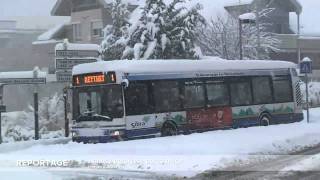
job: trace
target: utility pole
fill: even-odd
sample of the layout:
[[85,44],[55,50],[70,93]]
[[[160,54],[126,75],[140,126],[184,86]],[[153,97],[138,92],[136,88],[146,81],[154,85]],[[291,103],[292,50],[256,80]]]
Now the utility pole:
[[257,30],[257,58],[260,59],[261,59],[260,54],[261,45],[260,30],[260,15],[259,17],[260,9],[260,0],[258,0],[256,4],[256,19],[255,19]]
[[240,60],[243,60],[243,52],[242,37],[242,21],[243,20],[239,19],[239,48],[240,56]]
[[[3,106],[4,108],[3,103],[3,86],[1,83],[0,88],[0,106]],[[1,109],[0,112],[0,144],[2,144],[2,118],[1,120],[2,113],[1,115],[2,111]]]

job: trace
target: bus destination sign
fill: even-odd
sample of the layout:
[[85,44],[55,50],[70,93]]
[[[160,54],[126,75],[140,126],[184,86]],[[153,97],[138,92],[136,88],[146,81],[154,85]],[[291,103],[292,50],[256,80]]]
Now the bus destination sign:
[[111,83],[115,83],[116,81],[116,77],[114,72],[111,72],[106,75],[103,73],[95,73],[79,75],[73,76],[73,84],[74,86],[91,85],[98,85]]

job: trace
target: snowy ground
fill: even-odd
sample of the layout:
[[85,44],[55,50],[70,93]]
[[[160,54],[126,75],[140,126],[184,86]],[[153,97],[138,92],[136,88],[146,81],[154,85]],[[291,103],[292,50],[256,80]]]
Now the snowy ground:
[[[178,176],[193,176],[206,170],[222,168],[234,163],[240,164],[244,164],[256,157],[267,157],[264,155],[279,155],[320,144],[320,108],[311,110],[311,123],[307,125],[306,121],[298,123],[281,125],[277,125],[266,127],[255,127],[243,129],[229,130],[225,130],[181,136],[160,138],[103,144],[79,144],[70,142],[66,144],[60,143],[52,145],[31,143],[31,145],[25,147],[19,143],[6,144],[0,145],[0,150],[7,149],[0,152],[0,174],[4,176],[17,175],[17,171],[23,174],[38,174],[35,172],[40,172],[39,177],[47,176],[53,179],[59,179],[66,176],[72,177],[81,174],[85,177],[89,174],[110,175],[116,175],[121,177],[130,172],[130,177],[140,178],[155,177],[155,175]],[[51,162],[50,166],[33,168],[29,167],[17,167],[24,160],[34,160],[34,163],[39,163],[39,160]],[[288,167],[292,169],[306,167],[304,164],[309,164],[314,160],[319,162],[320,156],[312,156],[299,164]],[[49,160],[54,160],[54,163],[66,160],[66,164],[62,165],[58,168]]]

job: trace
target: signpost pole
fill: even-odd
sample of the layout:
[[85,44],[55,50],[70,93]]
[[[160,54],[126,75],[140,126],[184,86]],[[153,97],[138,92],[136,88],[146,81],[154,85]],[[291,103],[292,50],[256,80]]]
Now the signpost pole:
[[[37,85],[35,85],[34,92],[34,110],[35,126],[35,140],[39,140],[39,122],[38,105],[38,89]],[[38,78],[38,69],[36,66],[33,72],[34,78]]]
[[303,62],[300,62],[300,73],[303,74],[304,72],[305,76],[306,92],[306,100],[307,116],[307,123],[310,123],[310,119],[309,104],[309,85],[308,87],[309,79],[308,74],[310,73],[311,75],[312,71],[312,60],[310,58],[306,57],[301,61]]
[[[0,144],[2,144],[2,117],[1,119],[2,114],[0,110]],[[3,105],[3,85],[0,85],[0,105]]]
[[309,113],[309,88],[308,84],[309,82],[308,73],[305,73],[306,87],[306,100],[307,104],[306,102],[307,110],[307,123],[311,122],[308,120],[310,120]]
[[64,100],[64,108],[65,124],[65,137],[69,137],[69,121],[67,113],[68,109],[67,111],[67,96],[68,90],[67,92],[67,88],[68,87],[64,88],[63,96]]

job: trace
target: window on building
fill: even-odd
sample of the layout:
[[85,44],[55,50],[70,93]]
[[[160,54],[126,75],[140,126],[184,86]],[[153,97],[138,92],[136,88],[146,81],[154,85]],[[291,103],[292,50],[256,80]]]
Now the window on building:
[[139,83],[133,84],[132,82],[128,88],[127,87],[126,94],[126,110],[128,115],[135,115],[148,114],[150,111],[148,88],[148,87],[147,83]]
[[78,23],[76,24],[72,24],[73,32],[73,37],[75,41],[81,41],[82,40],[81,36],[82,38],[81,25],[82,24]]
[[217,83],[208,83],[206,86],[207,90],[208,102],[208,106],[210,107],[221,106],[225,106],[229,105],[229,94],[228,87],[225,83],[221,82]]
[[292,102],[293,100],[293,95],[290,77],[288,76],[278,76],[273,79],[274,94],[275,98],[274,96],[275,101],[279,103],[288,102]]
[[73,2],[72,2],[74,6],[73,7],[73,12],[88,10],[96,8],[98,8],[98,4],[97,0],[73,0]]
[[230,85],[231,97],[231,101],[233,106],[239,106],[248,105],[252,104],[252,94],[250,82],[246,81],[242,81],[244,82],[232,82]]
[[204,86],[202,82],[187,82],[185,83],[183,100],[184,102],[184,107],[187,108],[201,108],[205,106],[205,93]]
[[254,102],[256,104],[263,104],[272,103],[273,99],[272,98],[272,89],[269,77],[255,77],[253,78],[252,79],[253,90]]
[[178,82],[172,81],[160,81],[153,83],[153,84],[155,104],[155,108],[157,112],[170,112],[177,111],[181,109],[180,95],[179,90],[179,86]]
[[91,22],[91,29],[92,37],[102,37],[103,35],[102,31],[103,25],[102,21],[94,21],[96,22]]

